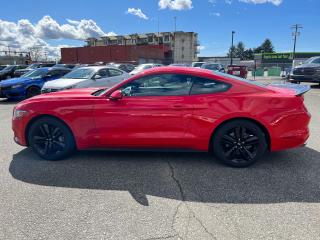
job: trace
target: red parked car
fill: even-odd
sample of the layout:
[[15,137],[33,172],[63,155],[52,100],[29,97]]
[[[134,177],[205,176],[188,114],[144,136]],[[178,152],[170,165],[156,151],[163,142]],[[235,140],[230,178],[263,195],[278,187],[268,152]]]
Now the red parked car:
[[232,65],[228,66],[228,68],[227,73],[231,75],[237,76],[243,78],[247,78],[247,73],[248,75],[247,67],[245,66],[235,65]]
[[226,164],[237,167],[244,167],[250,165],[258,159],[268,150],[274,151],[303,146],[309,135],[308,125],[310,120],[310,115],[304,105],[302,94],[309,90],[308,86],[292,85],[272,85],[267,86],[225,74],[195,68],[173,67],[162,67],[145,71],[126,80],[108,89],[76,89],[40,95],[19,103],[14,110],[13,123],[14,139],[18,144],[30,147],[42,158],[50,160],[56,160],[67,157],[75,150],[98,148],[135,149],[166,149],[206,151],[211,151]]

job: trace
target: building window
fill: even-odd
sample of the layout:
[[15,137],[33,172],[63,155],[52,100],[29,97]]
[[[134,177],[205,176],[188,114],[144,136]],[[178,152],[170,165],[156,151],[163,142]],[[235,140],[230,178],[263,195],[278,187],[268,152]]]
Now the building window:
[[169,35],[166,35],[164,39],[165,42],[169,42]]
[[182,53],[181,58],[184,59],[184,55]]
[[184,51],[184,46],[182,46],[181,50]]
[[148,37],[148,42],[153,42],[153,37],[151,36]]

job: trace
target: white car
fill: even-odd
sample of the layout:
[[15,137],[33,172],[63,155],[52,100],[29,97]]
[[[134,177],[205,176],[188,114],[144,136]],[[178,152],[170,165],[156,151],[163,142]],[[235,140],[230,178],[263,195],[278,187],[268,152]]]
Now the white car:
[[130,75],[134,75],[139,73],[147,69],[150,69],[151,68],[163,66],[162,64],[148,63],[146,64],[141,64],[134,69],[134,70],[130,72]]
[[129,78],[130,76],[129,74],[119,69],[114,68],[105,66],[91,66],[89,67],[84,67],[78,68],[72,71],[65,75],[61,78],[56,80],[46,82],[43,87],[41,93],[55,92],[67,89],[77,88],[100,87],[104,87],[109,88],[125,79]]

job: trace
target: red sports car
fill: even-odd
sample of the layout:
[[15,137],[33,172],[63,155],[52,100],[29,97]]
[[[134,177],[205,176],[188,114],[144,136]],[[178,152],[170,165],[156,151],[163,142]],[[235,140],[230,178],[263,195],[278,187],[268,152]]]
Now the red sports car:
[[303,93],[308,91],[310,87],[291,84],[287,85],[264,85],[229,75],[195,68],[163,67],[145,71],[108,89],[76,89],[40,95],[19,103],[14,110],[13,121],[14,140],[21,145],[30,147],[44,159],[55,160],[67,157],[75,150],[103,148],[110,149],[164,149],[177,150],[212,151],[217,158],[229,165],[236,167],[244,167],[250,165],[262,156],[267,150],[274,151],[297,147],[304,145],[309,135],[308,125],[310,120],[310,115],[304,105]]

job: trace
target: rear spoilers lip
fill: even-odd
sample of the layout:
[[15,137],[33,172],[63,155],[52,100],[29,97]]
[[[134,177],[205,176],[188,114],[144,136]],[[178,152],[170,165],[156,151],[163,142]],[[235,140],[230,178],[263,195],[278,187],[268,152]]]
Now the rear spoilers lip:
[[270,84],[267,86],[275,87],[279,88],[288,89],[295,91],[295,95],[298,96],[300,96],[304,94],[310,90],[311,88],[310,86],[306,85],[299,85],[290,83],[286,84],[274,83],[275,84]]

